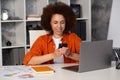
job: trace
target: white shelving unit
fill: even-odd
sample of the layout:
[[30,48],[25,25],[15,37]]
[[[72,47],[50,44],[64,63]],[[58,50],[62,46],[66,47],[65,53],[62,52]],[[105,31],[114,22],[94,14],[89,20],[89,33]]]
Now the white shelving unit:
[[[86,40],[91,40],[91,0],[0,0],[0,31],[1,29],[0,36],[0,66],[7,65],[22,65],[23,59],[23,58],[25,54],[28,50],[30,46],[29,43],[29,37],[28,30],[33,29],[39,29],[40,24],[40,20],[28,20],[25,18],[29,15],[41,15],[43,7],[44,7],[48,4],[49,4],[53,3],[57,1],[61,1],[69,5],[72,4],[80,4],[81,8],[81,12],[82,16],[81,18],[77,18],[77,22],[78,21],[84,20],[86,23]],[[9,18],[6,20],[2,20],[2,11],[7,9]],[[11,42],[8,42],[9,41]]]

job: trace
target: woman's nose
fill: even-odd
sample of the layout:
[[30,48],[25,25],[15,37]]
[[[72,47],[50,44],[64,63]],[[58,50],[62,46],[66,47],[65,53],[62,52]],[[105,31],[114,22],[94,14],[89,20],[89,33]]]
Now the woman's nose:
[[59,27],[63,26],[59,23],[58,26]]

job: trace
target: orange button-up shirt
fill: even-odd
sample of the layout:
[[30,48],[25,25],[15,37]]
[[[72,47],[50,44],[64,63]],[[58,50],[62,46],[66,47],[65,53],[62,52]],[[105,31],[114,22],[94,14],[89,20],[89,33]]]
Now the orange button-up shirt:
[[[28,63],[33,56],[38,56],[46,54],[53,53],[55,50],[55,44],[52,38],[52,35],[50,34],[45,34],[47,35],[40,36],[34,43],[29,52],[28,51],[24,58],[24,64],[27,65],[28,65]],[[68,33],[70,34],[64,34],[61,41],[63,42],[61,43],[67,43],[69,48],[71,52],[79,54],[80,50],[80,46],[81,40],[77,35],[73,33]],[[78,61],[73,60],[64,56],[64,63],[73,63],[77,62],[78,64]],[[51,60],[45,63],[51,64],[49,63],[54,63],[53,60]]]

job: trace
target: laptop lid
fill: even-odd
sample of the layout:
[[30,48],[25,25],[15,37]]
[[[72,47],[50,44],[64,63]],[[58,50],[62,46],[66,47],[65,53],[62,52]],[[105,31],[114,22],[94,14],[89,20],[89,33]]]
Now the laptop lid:
[[80,54],[79,58],[80,64],[77,66],[69,66],[63,68],[65,69],[77,72],[83,72],[95,70],[107,68],[111,66],[111,61],[112,51],[112,47],[113,41],[111,40],[104,40],[100,41],[94,41],[90,42],[86,41],[81,43],[80,50]]
[[85,42],[81,43],[80,52],[80,56],[79,60],[80,58],[79,72],[91,71],[92,70],[102,69],[106,68],[111,67],[112,50],[112,46],[113,42],[112,40],[104,40],[102,41],[97,41],[89,42]]

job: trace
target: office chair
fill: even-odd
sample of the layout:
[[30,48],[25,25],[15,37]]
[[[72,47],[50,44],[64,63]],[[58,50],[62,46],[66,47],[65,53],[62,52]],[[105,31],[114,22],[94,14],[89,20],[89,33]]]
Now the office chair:
[[48,33],[44,30],[29,30],[29,34],[30,44],[30,48],[32,46],[34,42],[38,37],[42,35],[47,34]]

